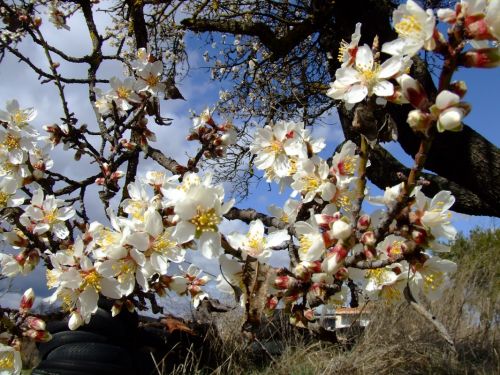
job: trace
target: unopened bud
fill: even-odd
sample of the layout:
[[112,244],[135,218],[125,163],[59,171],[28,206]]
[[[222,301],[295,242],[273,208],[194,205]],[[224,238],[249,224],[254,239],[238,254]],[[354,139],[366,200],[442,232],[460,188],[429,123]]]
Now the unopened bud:
[[27,311],[31,309],[33,305],[35,298],[35,294],[32,288],[29,288],[29,289],[25,291],[21,299],[20,304],[20,310],[25,311]]
[[352,229],[351,225],[342,220],[338,220],[333,223],[331,231],[332,236],[337,239],[346,240],[350,237],[352,233]]
[[402,92],[406,99],[416,108],[422,110],[426,110],[430,104],[425,90],[421,84],[417,80],[406,74],[402,74],[397,80],[401,87]]
[[461,98],[463,98],[465,95],[467,91],[467,86],[465,82],[463,81],[455,81],[450,84],[450,91],[456,94]]
[[371,219],[370,215],[366,214],[362,214],[358,220],[357,225],[357,229],[362,231],[366,230],[370,226],[371,220]]
[[304,311],[304,316],[307,320],[312,321],[315,319],[314,314],[314,310],[312,309],[308,309]]
[[75,330],[77,329],[84,324],[84,321],[80,313],[76,312],[78,311],[73,311],[71,314],[68,324],[69,329],[71,330]]
[[411,232],[412,238],[415,242],[416,243],[420,245],[421,244],[425,243],[427,237],[427,233],[424,230],[416,229]]
[[303,281],[306,281],[310,279],[311,273],[306,264],[303,264],[306,262],[300,262],[294,269],[294,275],[299,279]]
[[36,28],[40,27],[42,23],[42,19],[39,17],[35,17],[34,21],[33,19],[33,24]]
[[468,51],[461,55],[459,59],[460,65],[467,67],[492,68],[500,66],[500,48],[499,47],[495,48],[487,48]]
[[279,302],[278,298],[275,296],[269,296],[267,299],[266,304],[266,308],[270,310],[274,310],[277,306]]
[[37,317],[32,316],[28,316],[25,321],[28,327],[32,329],[40,331],[44,331],[46,328],[46,323],[41,319]]
[[343,265],[343,261],[347,255],[348,251],[343,245],[339,244],[329,249],[325,258],[322,264],[322,270],[327,273],[331,275],[335,274],[338,270]]
[[417,132],[427,133],[428,129],[429,129],[432,122],[432,117],[429,113],[423,112],[419,109],[415,109],[408,113],[407,122],[414,131]]
[[294,278],[286,275],[283,276],[277,276],[274,282],[274,286],[278,289],[288,289],[296,285],[298,281]]
[[376,242],[375,234],[371,231],[366,231],[361,237],[360,242],[365,245],[371,247],[375,246]]
[[343,281],[343,280],[347,280],[349,275],[348,274],[348,269],[345,267],[341,267],[336,273],[335,275],[335,279]]

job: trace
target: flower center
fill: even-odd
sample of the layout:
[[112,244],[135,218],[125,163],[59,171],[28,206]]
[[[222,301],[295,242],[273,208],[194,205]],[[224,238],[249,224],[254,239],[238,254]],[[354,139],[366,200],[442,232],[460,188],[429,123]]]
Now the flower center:
[[117,94],[119,98],[123,99],[127,99],[129,96],[131,92],[132,91],[128,88],[124,86],[120,86],[116,91]]
[[96,291],[100,291],[101,289],[100,282],[101,276],[94,270],[92,270],[85,275],[83,279],[83,283],[82,285],[83,289],[86,289],[87,287],[91,287],[95,289]]
[[342,63],[344,60],[344,56],[348,53],[349,45],[345,40],[340,41],[340,45],[338,55],[338,61]]
[[305,190],[308,192],[312,192],[316,191],[319,187],[320,186],[320,182],[316,176],[310,177],[312,176],[308,176],[304,179],[306,180]]
[[15,124],[22,124],[26,122],[28,117],[27,116],[23,111],[19,110],[12,115],[12,119]]
[[342,175],[353,174],[355,170],[355,164],[354,160],[355,158],[351,156],[346,156],[338,165],[338,169],[340,174]]
[[365,278],[373,280],[379,286],[383,285],[386,282],[387,278],[387,273],[386,269],[382,268],[377,268],[379,269],[371,269],[366,272],[365,277]]
[[2,357],[4,357],[0,359],[0,370],[10,370],[14,368],[14,354],[13,352],[9,352],[5,353],[5,351]]
[[162,235],[155,240],[151,247],[152,251],[163,254],[167,254],[169,250],[173,248],[177,245],[176,242],[171,240],[166,232],[165,231]]
[[301,252],[305,254],[306,253],[308,252],[312,245],[312,241],[310,237],[305,235],[302,235],[299,240],[299,248]]
[[425,294],[426,293],[430,292],[428,291],[433,291],[439,288],[444,282],[444,273],[439,271],[435,271],[437,272],[432,272],[423,274],[424,284],[423,286]]
[[402,294],[400,290],[394,286],[390,285],[383,287],[380,293],[381,297],[385,299],[388,302],[393,302],[400,301],[402,298]]
[[368,86],[370,86],[376,83],[377,79],[380,69],[380,65],[376,62],[373,67],[362,67],[358,70],[364,83]]
[[422,32],[422,27],[415,17],[411,15],[403,17],[401,21],[397,23],[394,27],[397,33],[402,37],[406,37],[406,38],[414,36]]
[[57,211],[55,208],[54,210],[47,212],[44,217],[44,222],[51,224],[57,220]]
[[1,192],[0,190],[0,208],[5,208],[10,197],[10,195],[4,192]]
[[20,138],[14,136],[10,134],[8,134],[4,140],[3,144],[5,148],[7,148],[8,151],[16,150],[20,148]]
[[268,152],[275,153],[279,153],[283,151],[283,146],[281,142],[277,140],[273,140],[270,145],[266,147],[266,151]]
[[197,215],[189,221],[196,227],[196,231],[195,235],[198,239],[203,232],[215,232],[219,229],[217,227],[221,220],[221,219],[217,213],[216,213],[214,208],[204,209],[199,206],[197,208]]
[[149,87],[153,87],[157,86],[160,81],[160,76],[150,74],[145,80]]
[[55,272],[57,271],[47,269],[46,272],[47,286],[50,290],[51,289],[55,287],[59,284],[58,279],[58,274]]
[[250,236],[246,235],[248,236],[247,244],[246,242],[247,247],[251,249],[251,254],[252,256],[260,254],[263,247],[265,243],[265,239],[257,237],[258,236]]

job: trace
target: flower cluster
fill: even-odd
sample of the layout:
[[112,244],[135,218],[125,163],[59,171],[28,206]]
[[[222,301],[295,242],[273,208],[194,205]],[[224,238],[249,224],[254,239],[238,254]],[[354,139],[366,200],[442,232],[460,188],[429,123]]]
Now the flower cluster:
[[23,348],[23,338],[27,338],[36,342],[46,342],[51,339],[51,335],[46,329],[46,323],[40,318],[30,314],[36,296],[31,288],[22,295],[18,311],[3,311],[0,316],[0,373],[5,374],[20,374],[22,369],[21,352]]
[[60,300],[65,310],[70,314],[69,327],[74,330],[89,320],[96,310],[99,294],[118,301],[115,305],[115,314],[123,306],[133,306],[128,299],[133,297],[134,293],[153,291],[162,296],[167,288],[181,295],[189,294],[196,305],[208,295],[200,289],[208,280],[204,277],[198,277],[202,270],[191,268],[185,271],[179,266],[182,275],[169,275],[171,263],[183,263],[188,248],[198,247],[204,256],[211,259],[222,254],[221,237],[218,228],[223,216],[234,202],[224,202],[224,191],[222,186],[212,186],[210,176],[202,178],[193,173],[185,173],[181,183],[177,182],[180,176],[167,177],[163,172],[148,172],[143,181],[136,181],[128,185],[129,198],[122,202],[122,210],[128,214],[128,218],[116,216],[112,210],[108,210],[111,228],[94,221],[68,248],[49,255],[53,269],[47,271],[47,285],[55,290],[50,301]]

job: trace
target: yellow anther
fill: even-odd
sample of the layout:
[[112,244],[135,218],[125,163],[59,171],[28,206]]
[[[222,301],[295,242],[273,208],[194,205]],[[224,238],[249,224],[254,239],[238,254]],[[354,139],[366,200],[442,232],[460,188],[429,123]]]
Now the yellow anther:
[[95,270],[92,270],[84,275],[83,279],[83,283],[82,285],[83,289],[86,289],[87,287],[91,287],[95,289],[96,291],[100,291],[101,289],[100,283],[101,277]]
[[405,37],[409,37],[413,36],[422,32],[422,27],[415,17],[411,15],[401,18],[403,19],[394,26],[394,27],[399,36]]
[[10,194],[8,194],[4,192],[0,191],[0,208],[5,208],[10,197]]
[[9,151],[16,150],[20,148],[20,138],[18,137],[13,136],[12,134],[8,134],[5,138],[3,143],[1,144]]
[[128,88],[124,86],[120,86],[116,91],[117,94],[119,98],[124,99],[128,99],[131,93],[131,90]]
[[0,359],[0,370],[13,370],[14,366],[14,362],[15,356],[14,358],[14,353],[9,351],[10,352],[4,352],[3,351],[2,356]]
[[203,232],[216,232],[218,229],[218,225],[221,221],[220,216],[216,213],[214,208],[204,209],[200,206],[197,207],[197,215],[189,221],[196,227],[196,231],[195,235],[198,239]]
[[309,236],[303,235],[299,237],[299,250],[303,253],[307,253],[312,246],[312,241]]

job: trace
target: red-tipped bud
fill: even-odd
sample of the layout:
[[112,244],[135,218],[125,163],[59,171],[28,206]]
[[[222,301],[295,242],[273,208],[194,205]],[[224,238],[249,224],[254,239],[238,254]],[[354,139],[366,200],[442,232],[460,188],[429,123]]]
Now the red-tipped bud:
[[335,275],[335,278],[338,280],[342,280],[340,281],[347,280],[349,275],[348,274],[348,270],[346,267],[342,267],[341,266]]
[[24,312],[28,311],[32,308],[35,298],[35,294],[32,288],[29,288],[29,289],[25,291],[21,299],[20,304],[20,310]]
[[363,252],[367,260],[368,259],[372,259],[375,255],[375,249],[372,247],[368,246],[364,246],[363,248]]
[[308,309],[304,311],[304,316],[307,320],[312,321],[315,319],[314,314],[314,310],[312,309]]
[[366,214],[362,214],[358,220],[357,225],[357,229],[362,231],[366,230],[370,226],[371,220],[371,219],[370,215]]
[[40,318],[33,316],[28,316],[25,321],[27,326],[31,329],[39,331],[44,331],[46,328],[46,323]]
[[401,87],[402,93],[409,102],[416,108],[422,110],[427,110],[430,105],[426,92],[422,85],[416,80],[407,74],[404,74],[397,78],[399,84]]
[[412,238],[415,242],[416,243],[420,245],[426,242],[427,236],[427,234],[425,230],[418,229],[414,229],[411,234],[412,236]]
[[274,286],[278,289],[288,289],[293,287],[297,284],[297,280],[295,278],[285,275],[283,276],[277,276],[274,282]]
[[371,247],[375,246],[376,242],[375,234],[371,231],[366,231],[361,237],[360,242],[365,245]]
[[278,298],[275,296],[269,296],[267,299],[266,304],[266,308],[269,310],[274,310],[277,306],[279,302]]
[[294,274],[299,280],[306,281],[310,279],[311,275],[311,273],[306,264],[305,263],[307,262],[300,262],[294,269]]
[[485,19],[481,14],[476,16],[469,16],[465,18],[465,22],[466,30],[468,34],[468,38],[476,40],[492,40],[497,39],[491,34],[489,26]]
[[328,249],[327,255],[322,264],[322,270],[327,273],[331,275],[336,273],[343,264],[343,261],[347,255],[348,251],[343,245],[337,244],[332,248]]
[[500,66],[500,48],[487,48],[468,51],[461,55],[459,60],[461,65],[465,67],[491,68]]

